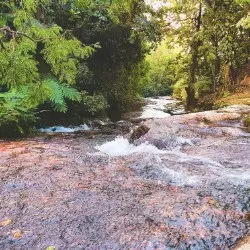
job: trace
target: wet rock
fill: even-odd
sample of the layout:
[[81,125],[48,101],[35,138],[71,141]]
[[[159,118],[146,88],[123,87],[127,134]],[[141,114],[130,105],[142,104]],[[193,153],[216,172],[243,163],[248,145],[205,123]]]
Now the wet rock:
[[[127,144],[126,150],[132,150],[129,154],[115,155],[104,154],[96,149],[96,145],[102,145],[109,141],[117,140],[116,134],[95,133],[95,139],[89,140],[85,134],[43,137],[14,141],[0,141],[0,249],[45,249],[52,246],[58,249],[157,249],[234,249],[239,240],[249,234],[250,223],[247,218],[250,208],[250,138],[248,133],[240,134],[237,123],[222,123],[215,127],[214,124],[224,119],[241,121],[241,113],[211,111],[146,121],[138,134],[134,134],[135,144]],[[249,242],[245,241],[237,246],[237,250],[247,249]],[[123,141],[118,139],[117,147]],[[210,122],[205,122],[207,118]]]
[[116,122],[117,126],[125,128],[123,127],[127,128],[129,128],[134,125],[129,121],[121,120],[122,121],[118,121],[117,124]]
[[157,139],[150,141],[151,143],[159,149],[161,150],[166,149],[170,150],[175,148],[180,147],[187,145],[193,145],[193,144],[192,140],[183,138],[182,137],[174,136],[168,136],[163,139]]
[[245,114],[250,113],[250,105],[231,105],[229,106],[228,106],[224,108],[219,109],[218,111],[221,112],[226,112],[233,113],[237,112],[238,113]]
[[130,132],[133,126],[134,126],[132,122],[124,120],[120,120],[122,121],[118,121],[115,125],[116,129],[122,132],[122,134],[125,134]]
[[140,138],[146,134],[147,134],[150,129],[145,125],[143,124],[139,126],[134,130],[134,131],[130,137],[129,141],[132,143],[136,140]]
[[104,119],[95,119],[95,120],[91,122],[93,127],[97,128],[101,128],[105,126],[110,126],[114,123],[109,120],[111,119],[106,118]]
[[175,102],[171,104],[168,104],[164,110],[164,112],[169,113],[171,115],[180,115],[188,113],[185,110],[185,109],[184,105],[180,102]]
[[250,236],[248,236],[246,237],[238,243],[236,247],[235,246],[234,250],[249,250],[250,248]]

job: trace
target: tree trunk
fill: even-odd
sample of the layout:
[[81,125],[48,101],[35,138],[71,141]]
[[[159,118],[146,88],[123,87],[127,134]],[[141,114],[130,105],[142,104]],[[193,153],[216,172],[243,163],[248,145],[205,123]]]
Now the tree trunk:
[[186,103],[187,109],[191,110],[195,108],[197,105],[197,101],[195,97],[195,91],[194,87],[196,82],[196,74],[198,66],[198,52],[199,44],[196,42],[193,43],[192,54],[192,59],[190,67],[190,74],[188,87],[186,88],[187,98]]
[[[196,81],[196,75],[198,68],[198,64],[199,48],[201,44],[201,42],[198,38],[198,40],[194,40],[191,46],[191,51],[192,57],[191,61],[188,86],[186,89],[187,97],[186,104],[186,108],[189,110],[193,110],[197,105],[197,101],[195,95],[195,88],[194,88]],[[196,30],[197,34],[199,32],[201,27],[202,7],[202,3],[200,3],[199,7],[199,11],[198,15],[196,19]]]

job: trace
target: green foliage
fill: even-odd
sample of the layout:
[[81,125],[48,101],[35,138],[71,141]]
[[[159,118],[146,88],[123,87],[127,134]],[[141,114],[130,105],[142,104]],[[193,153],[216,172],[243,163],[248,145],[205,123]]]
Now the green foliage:
[[[43,104],[49,104],[55,110],[59,112],[66,112],[68,104],[71,112],[73,106],[77,106],[78,116],[81,112],[94,114],[110,108],[116,108],[120,111],[125,111],[137,97],[145,77],[146,67],[144,60],[145,55],[156,41],[159,41],[160,35],[157,19],[152,11],[142,0],[127,0],[123,1],[115,0],[63,0],[59,1],[45,0],[0,1],[1,10],[0,17],[0,93],[4,95],[15,92],[23,101],[9,109],[10,117],[14,117],[17,125],[22,123],[21,115],[17,115],[19,108],[23,108],[34,117]],[[5,114],[2,118],[2,127],[9,122]],[[14,99],[6,98],[5,105]],[[26,122],[34,120],[26,118]],[[71,103],[78,102],[78,106]]]
[[250,29],[250,13],[248,13],[246,17],[244,17],[238,22],[238,26],[241,26],[245,28],[246,29]]
[[7,92],[0,93],[0,104],[1,108],[0,115],[0,130],[5,130],[9,128],[13,130],[22,134],[29,131],[29,126],[33,124],[37,119],[35,110],[37,109],[37,106],[45,102],[50,103],[54,110],[60,112],[67,112],[67,106],[66,99],[71,101],[75,101],[80,102],[82,99],[81,93],[74,88],[66,84],[62,84],[53,79],[47,79],[40,83],[35,89],[33,86],[22,86]]
[[[81,96],[79,92],[70,85],[74,84],[76,79],[79,63],[91,56],[97,46],[85,46],[78,40],[74,37],[70,31],[65,31],[59,26],[53,22],[49,23],[43,17],[42,9],[46,9],[51,7],[52,2],[48,0],[24,0],[22,1],[11,1],[7,3],[0,1],[1,6],[4,6],[0,18],[0,91],[2,100],[0,104],[1,108],[1,121],[0,128],[11,122],[15,124],[19,127],[19,131],[23,133],[22,126],[34,121],[35,115],[34,110],[44,103],[49,102],[56,111],[63,112],[67,111],[66,99],[81,102]],[[15,92],[16,98],[12,97]]]
[[[116,0],[110,1],[89,1],[88,8],[80,8],[78,4],[73,11],[78,14],[71,16],[65,24],[67,28],[71,27],[71,21],[77,28],[74,34],[78,39],[86,44],[94,44],[99,41],[100,47],[88,62],[89,70],[86,70],[85,63],[81,65],[78,79],[77,80],[78,85],[81,89],[86,90],[89,94],[96,95],[100,93],[105,97],[109,105],[110,109],[117,110],[117,112],[124,112],[130,107],[132,102],[137,98],[142,86],[146,67],[144,62],[145,54],[149,51],[155,41],[159,40],[160,34],[156,19],[147,20],[145,16],[150,11],[144,2],[139,0],[132,0],[120,1]],[[86,2],[79,1],[82,5],[86,6]]]
[[243,124],[244,126],[248,128],[250,128],[250,117],[249,116],[245,118],[244,117]]
[[[185,98],[188,106],[198,105],[202,103],[205,99],[210,101],[209,95],[216,96],[223,95],[223,92],[234,91],[240,81],[240,73],[248,62],[249,52],[249,0],[235,1],[201,1],[197,0],[187,1],[174,1],[168,1],[168,6],[161,10],[168,37],[176,44],[182,48],[181,56],[178,57],[175,65],[176,79],[176,83],[174,87],[174,95],[178,97]],[[166,25],[166,19],[170,21]]]
[[76,39],[67,40],[61,37],[55,40],[49,41],[45,43],[45,47],[43,53],[47,62],[51,67],[53,73],[59,77],[60,82],[66,82],[70,84],[74,84],[77,72],[78,59],[86,59],[91,56],[94,51],[94,47],[87,46],[83,47],[80,41]]
[[42,86],[42,87],[47,95],[47,98],[44,100],[49,100],[55,111],[62,112],[66,113],[67,109],[67,105],[65,99],[67,99],[71,101],[76,101],[80,102],[81,100],[81,93],[79,92],[74,88],[66,84],[61,84],[55,80],[51,79],[50,79],[43,81]]
[[212,87],[213,88],[211,80],[209,77],[204,76],[199,78],[195,84],[195,90],[197,99],[198,98],[202,97],[211,91]]
[[188,79],[186,78],[187,79],[183,78],[180,78],[175,84],[173,88],[173,96],[178,99],[185,100],[186,100],[187,96],[186,90],[185,89],[187,88],[188,84]]
[[170,40],[165,38],[162,42],[157,48],[156,50],[151,51],[150,55],[146,56],[146,61],[148,65],[148,68],[145,80],[145,84],[142,88],[142,92],[145,97],[149,96],[168,95],[172,94],[173,90],[173,86],[176,82],[177,66],[177,59],[180,55],[181,51],[181,48],[177,46],[176,47],[170,44]]
[[34,42],[27,38],[21,38],[19,44],[12,40],[7,42],[2,43],[2,48],[0,51],[0,85],[6,86],[10,89],[29,84],[35,83],[39,79],[39,75],[37,67],[37,63],[32,54],[35,52],[36,46]]
[[30,125],[36,121],[36,115],[35,117],[34,107],[30,106],[28,102],[26,102],[28,96],[23,93],[16,90],[14,90],[4,93],[0,93],[0,107],[1,105],[0,114],[0,136],[4,136],[9,134],[5,134],[8,130],[12,129],[15,134],[19,133],[23,134],[29,131]]
[[103,95],[99,94],[96,94],[92,96],[87,93],[88,92],[83,92],[81,96],[82,100],[81,103],[82,103],[84,107],[87,112],[92,114],[93,115],[107,109],[108,108],[108,104],[106,99]]

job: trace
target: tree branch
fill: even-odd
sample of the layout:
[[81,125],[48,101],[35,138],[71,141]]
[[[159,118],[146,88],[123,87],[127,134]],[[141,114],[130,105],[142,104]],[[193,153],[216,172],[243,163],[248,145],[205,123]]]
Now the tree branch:
[[[41,42],[48,39],[52,38],[53,37],[49,37],[40,39],[35,39],[30,36],[27,34],[23,32],[13,30],[8,26],[4,26],[0,28],[0,32],[2,32],[6,34],[7,33],[11,34],[12,38],[14,39],[18,36],[20,35],[26,37],[31,40],[35,42]],[[74,31],[72,30],[65,30],[64,33],[61,34],[61,37],[65,36],[66,34],[70,34]]]
[[14,37],[21,35],[26,37],[35,42],[38,42],[43,40],[45,39],[42,39],[38,40],[34,39],[27,34],[23,32],[13,30],[8,26],[2,26],[4,27],[0,28],[0,32],[2,32],[6,34],[7,33],[11,34],[12,38],[16,38]]

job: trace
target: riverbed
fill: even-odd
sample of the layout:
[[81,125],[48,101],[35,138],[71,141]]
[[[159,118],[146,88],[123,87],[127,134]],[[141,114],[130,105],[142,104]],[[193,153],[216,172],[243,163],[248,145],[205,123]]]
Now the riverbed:
[[166,110],[168,105],[177,101],[170,98],[148,99],[148,104],[140,114],[129,121],[121,121],[107,129],[105,124],[94,127],[82,123],[80,131],[75,127],[46,128],[40,136],[23,140],[7,141],[0,141],[0,249],[45,249],[50,246],[56,249],[166,249],[191,250],[214,249],[234,249],[237,243],[249,234],[250,190],[250,135],[242,125],[242,118],[250,112],[250,106],[235,106],[221,110],[171,116]]

